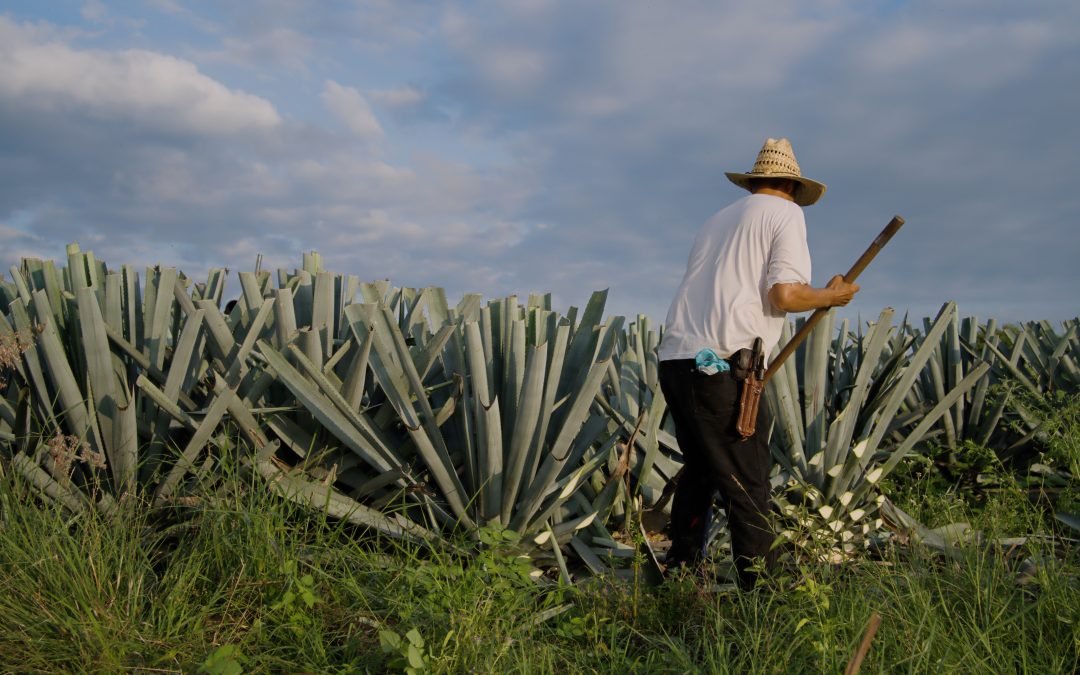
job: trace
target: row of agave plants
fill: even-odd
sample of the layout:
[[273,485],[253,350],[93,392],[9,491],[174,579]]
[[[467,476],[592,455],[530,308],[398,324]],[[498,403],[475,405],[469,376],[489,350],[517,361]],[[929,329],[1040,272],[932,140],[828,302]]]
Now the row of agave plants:
[[[1067,321],[1059,333],[1046,321],[1000,327],[992,319],[982,324],[974,317],[960,318],[954,303],[946,303],[935,318],[924,319],[920,328],[905,319],[894,326],[894,310],[886,307],[876,320],[853,328],[846,319],[837,326],[830,312],[768,384],[766,399],[772,417],[771,446],[776,465],[771,484],[789,536],[840,556],[887,537],[890,527],[911,524],[911,518],[889,503],[880,483],[912,453],[973,443],[996,450],[1000,459],[1037,456],[1046,418],[1031,408],[1047,409],[1054,392],[1080,392],[1080,318]],[[679,467],[675,438],[660,427],[660,459],[651,458],[658,448],[639,442],[638,463],[647,471],[660,469],[660,476],[646,474],[642,494],[654,499]],[[650,366],[646,399],[663,411],[653,361]],[[801,319],[786,325],[775,354],[801,326]],[[638,405],[625,406],[620,419],[627,429]],[[713,532],[723,534],[723,515],[718,513]],[[884,522],[881,506],[887,504],[892,523]],[[651,334],[645,343],[653,350],[660,340]],[[641,358],[631,349],[631,364]],[[634,370],[627,380],[634,386]],[[670,489],[659,500],[670,498]]]
[[[240,297],[225,303],[227,270],[215,269],[200,283],[168,267],[110,269],[72,244],[65,265],[28,258],[0,286],[0,443],[1,467],[19,473],[47,499],[73,509],[120,513],[118,503],[134,494],[161,506],[198,498],[220,474],[224,453],[240,446],[243,464],[283,498],[395,537],[443,542],[449,533],[493,526],[516,532],[534,558],[561,564],[571,554],[596,571],[634,551],[613,534],[638,509],[662,510],[682,462],[657,379],[656,348],[662,334],[642,317],[631,323],[604,314],[606,292],[594,293],[583,311],[555,312],[549,295],[489,300],[469,293],[452,306],[441,288],[400,288],[325,271],[317,254],[306,254],[301,269],[239,273]],[[850,551],[884,533],[879,482],[909,454],[932,442],[951,447],[968,439],[1009,452],[1038,438],[1038,421],[994,386],[1010,380],[1037,396],[1079,386],[1077,320],[1057,333],[1046,323],[1003,327],[960,318],[951,302],[922,326],[893,322],[892,309],[854,329],[829,317],[769,384],[776,495],[788,522],[835,549]]]

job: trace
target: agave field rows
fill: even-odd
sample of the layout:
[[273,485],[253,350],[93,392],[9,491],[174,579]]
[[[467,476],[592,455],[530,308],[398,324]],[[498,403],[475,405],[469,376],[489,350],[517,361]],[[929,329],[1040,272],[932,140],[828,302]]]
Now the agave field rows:
[[[635,550],[612,534],[641,509],[663,510],[668,489],[682,462],[658,383],[656,348],[662,335],[643,315],[630,322],[605,314],[606,292],[595,292],[583,310],[555,311],[548,294],[487,300],[470,293],[451,305],[442,288],[403,288],[325,271],[317,254],[306,254],[299,270],[241,272],[236,301],[225,302],[227,270],[216,269],[199,282],[170,267],[112,269],[72,244],[65,264],[26,258],[0,286],[0,467],[20,474],[47,499],[71,509],[114,513],[130,494],[163,506],[195,498],[214,485],[223,453],[239,448],[246,464],[279,496],[394,537],[443,542],[449,533],[492,527],[516,531],[535,560],[561,565],[571,555],[597,573]],[[830,315],[769,383],[776,495],[788,522],[843,554],[886,534],[879,483],[907,456],[932,444],[950,448],[971,441],[1011,455],[1040,440],[1041,424],[1026,406],[1057,391],[1075,392],[1080,386],[1078,320],[1067,321],[1059,331],[1046,322],[1001,326],[964,317],[949,302],[934,319],[895,324],[892,310],[855,327]]]

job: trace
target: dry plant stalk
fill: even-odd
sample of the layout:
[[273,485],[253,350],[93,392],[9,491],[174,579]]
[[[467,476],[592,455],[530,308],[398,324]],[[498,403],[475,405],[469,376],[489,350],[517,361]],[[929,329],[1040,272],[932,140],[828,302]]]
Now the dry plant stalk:
[[1,374],[5,371],[15,369],[18,365],[23,353],[32,346],[36,335],[41,332],[41,326],[35,326],[32,330],[26,329],[9,333],[0,334],[0,386],[6,385],[6,381]]
[[68,476],[75,461],[80,461],[94,469],[102,470],[106,468],[105,457],[101,453],[93,451],[85,441],[77,436],[58,434],[48,440],[46,444],[49,454],[58,472]]

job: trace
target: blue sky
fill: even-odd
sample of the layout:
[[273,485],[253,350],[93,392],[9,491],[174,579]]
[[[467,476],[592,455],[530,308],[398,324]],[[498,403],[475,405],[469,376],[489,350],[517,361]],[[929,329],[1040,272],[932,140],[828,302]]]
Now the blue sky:
[[62,258],[66,242],[76,241],[110,263],[174,265],[199,278],[211,265],[250,270],[260,252],[267,267],[296,267],[304,250],[319,250],[332,270],[413,286],[442,285],[452,297],[475,290],[489,297],[551,291],[559,308],[583,303],[592,289],[611,288],[609,311],[662,319],[697,228],[711,213],[742,194],[722,173],[747,170],[766,136],[789,136],[805,174],[829,184],[824,200],[806,211],[816,284],[846,269],[894,213],[909,222],[861,280],[863,289],[847,313],[872,318],[886,305],[924,317],[954,299],[963,313],[1012,320],[1073,318],[1080,308],[1080,3],[1056,2],[826,0],[816,3],[622,0],[433,3],[408,0],[198,2],[182,0],[132,2],[41,0],[0,3],[0,264],[5,271],[22,256]]

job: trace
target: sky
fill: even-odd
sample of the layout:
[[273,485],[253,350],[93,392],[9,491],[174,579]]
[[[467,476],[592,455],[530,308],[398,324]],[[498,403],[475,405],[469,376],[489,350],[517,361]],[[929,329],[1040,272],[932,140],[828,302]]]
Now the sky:
[[870,320],[886,305],[922,318],[954,299],[962,314],[1010,321],[1072,318],[1080,312],[1080,4],[1073,0],[849,0],[746,2],[719,0],[535,0],[439,3],[416,0],[236,1],[4,0],[0,2],[0,269],[7,270],[24,256],[63,260],[66,243],[77,242],[111,265],[173,265],[198,280],[213,266],[250,271],[261,253],[264,267],[298,268],[304,251],[317,250],[330,270],[407,286],[443,285],[452,301],[468,291],[495,297],[551,291],[556,308],[584,305],[593,290],[610,288],[608,312],[663,320],[697,229],[712,213],[745,194],[725,179],[724,171],[748,171],[766,136],[790,138],[804,174],[829,185],[823,200],[805,210],[816,286],[845,271],[895,213],[908,222],[859,280],[863,289],[845,313]]

